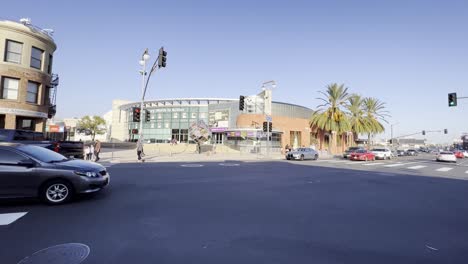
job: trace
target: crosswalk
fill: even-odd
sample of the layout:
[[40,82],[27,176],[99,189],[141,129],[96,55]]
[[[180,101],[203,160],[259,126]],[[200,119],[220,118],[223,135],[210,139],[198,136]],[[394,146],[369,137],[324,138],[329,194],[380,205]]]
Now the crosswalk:
[[[452,171],[459,166],[455,165],[449,167],[442,164],[432,163],[429,161],[385,161],[381,162],[377,161],[369,162],[351,161],[347,160],[335,160],[337,159],[330,160],[323,160],[313,161],[319,163],[324,163],[340,165],[355,165],[356,167],[363,166],[373,168],[383,167],[384,168],[391,168],[404,169],[408,171],[412,171],[425,170],[425,171],[430,170],[434,171],[438,173],[446,173]],[[468,174],[468,169],[464,173],[458,170],[457,174]]]
[[0,214],[0,226],[4,226],[9,225],[13,223],[28,213],[26,212],[18,212],[14,213],[6,213]]

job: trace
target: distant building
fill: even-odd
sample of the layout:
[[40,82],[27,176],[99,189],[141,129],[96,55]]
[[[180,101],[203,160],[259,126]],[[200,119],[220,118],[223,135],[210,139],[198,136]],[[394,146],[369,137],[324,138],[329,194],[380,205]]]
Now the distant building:
[[0,55],[3,56],[0,60],[0,128],[31,130],[41,132],[45,132],[46,121],[55,114],[55,93],[58,82],[58,76],[52,73],[52,69],[53,55],[57,47],[51,35],[51,30],[43,30],[32,25],[28,19],[22,19],[21,23],[4,20],[0,20]]

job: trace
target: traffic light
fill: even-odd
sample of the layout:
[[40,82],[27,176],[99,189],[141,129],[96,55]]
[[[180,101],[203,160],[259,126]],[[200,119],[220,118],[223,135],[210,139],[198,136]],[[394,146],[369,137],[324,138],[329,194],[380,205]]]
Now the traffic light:
[[269,125],[269,132],[272,132],[272,122],[270,122]]
[[446,129],[444,129],[444,134],[448,134],[448,130]]
[[267,122],[263,122],[263,132],[267,132],[268,130],[268,123]]
[[133,134],[138,134],[138,129],[132,129],[131,132]]
[[145,120],[146,122],[150,122],[151,118],[149,110],[145,110]]
[[449,93],[448,96],[448,101],[449,107],[452,107],[457,106],[457,94],[455,93]]
[[158,64],[159,68],[164,67],[166,67],[166,63],[167,57],[166,59],[167,53],[162,46],[159,51],[159,55]]
[[245,96],[243,96],[241,95],[239,99],[239,110],[242,111],[244,110],[245,106]]
[[133,122],[140,122],[140,115],[141,109],[138,107],[133,107],[132,110],[132,118]]
[[426,131],[424,129],[422,132],[423,137],[425,134],[426,136]]

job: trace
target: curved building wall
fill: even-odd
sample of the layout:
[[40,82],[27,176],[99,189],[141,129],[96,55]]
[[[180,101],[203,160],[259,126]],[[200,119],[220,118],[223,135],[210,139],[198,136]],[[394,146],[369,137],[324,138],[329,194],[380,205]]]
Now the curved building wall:
[[52,57],[56,47],[54,41],[46,34],[33,27],[10,21],[0,21],[0,128],[17,129],[28,129],[43,132],[51,103],[49,100],[49,91],[52,75]]

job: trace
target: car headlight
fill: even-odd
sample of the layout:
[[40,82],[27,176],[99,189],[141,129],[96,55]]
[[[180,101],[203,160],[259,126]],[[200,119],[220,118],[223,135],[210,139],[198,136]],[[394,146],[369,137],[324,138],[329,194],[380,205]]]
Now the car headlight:
[[82,176],[91,177],[96,177],[98,176],[96,172],[92,172],[80,171],[75,171],[75,174]]

